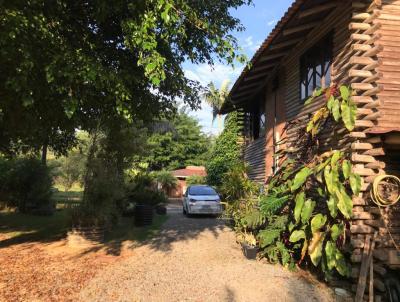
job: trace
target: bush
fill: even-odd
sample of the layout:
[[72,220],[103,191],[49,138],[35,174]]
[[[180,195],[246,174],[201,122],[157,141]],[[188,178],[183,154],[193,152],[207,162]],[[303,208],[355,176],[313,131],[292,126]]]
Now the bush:
[[177,184],[178,180],[177,179],[171,172],[167,171],[157,171],[159,172],[154,172],[154,177],[157,183],[161,185],[162,190],[164,190],[164,192],[168,192],[171,189],[175,188]]
[[166,196],[163,192],[149,189],[140,189],[142,190],[137,190],[130,193],[129,196],[129,200],[132,202],[140,204],[146,204],[154,206],[160,204],[166,204],[168,200]]
[[247,175],[248,171],[248,166],[243,163],[238,163],[231,167],[229,171],[225,173],[223,178],[223,182],[219,189],[225,200],[229,202],[236,201],[240,199],[246,198],[256,193],[259,189],[259,185],[249,179]]
[[42,164],[38,159],[20,159],[7,161],[3,159],[0,164],[0,183],[1,197],[6,198],[8,202],[8,206],[14,206],[18,208],[20,212],[29,212],[34,211],[38,212],[50,210],[54,207],[51,200],[53,182],[50,169]]
[[201,185],[206,184],[206,178],[202,176],[198,176],[195,175],[187,177],[186,182],[187,186],[194,185]]

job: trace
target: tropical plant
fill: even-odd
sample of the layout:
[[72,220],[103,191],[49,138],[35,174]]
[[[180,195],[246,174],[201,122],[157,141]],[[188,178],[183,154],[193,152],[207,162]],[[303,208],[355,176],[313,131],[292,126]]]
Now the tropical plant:
[[224,103],[228,100],[229,92],[230,80],[227,79],[222,82],[220,89],[217,89],[213,81],[208,84],[206,92],[204,92],[203,97],[206,103],[211,106],[212,110],[212,114],[213,118],[212,121],[213,123],[217,117],[218,121],[218,126],[220,130],[222,127],[222,121],[220,111]]
[[194,175],[186,178],[186,182],[187,186],[194,185],[202,185],[206,184],[206,178],[203,176]]
[[[348,154],[343,151],[333,150],[320,155],[310,153],[307,149],[308,144],[304,144],[298,148],[279,154],[280,168],[276,174],[271,178],[264,194],[258,197],[256,204],[253,197],[247,202],[249,206],[240,206],[235,214],[236,225],[240,226],[239,230],[251,231],[257,238],[260,246],[263,250],[262,254],[272,262],[279,262],[293,268],[295,263],[301,263],[307,258],[315,266],[320,268],[325,274],[326,278],[330,278],[334,268],[341,276],[350,276],[350,271],[345,252],[345,232],[348,221],[351,217],[353,208],[352,197],[359,194],[361,186],[361,178],[353,170]],[[354,128],[355,116],[354,104],[351,98],[351,91],[343,85],[339,90],[334,86],[327,89],[314,91],[314,97],[307,101],[306,105],[312,102],[314,98],[325,94],[327,102],[310,120],[305,131],[298,130],[304,137],[299,138],[299,142],[307,141],[311,144],[317,140],[319,134],[330,119],[337,122],[342,121],[344,125],[349,131]]]
[[178,181],[177,179],[171,172],[167,171],[159,171],[153,173],[153,176],[156,182],[160,185],[162,190],[165,192],[167,192],[172,189],[176,187]]
[[225,201],[231,202],[242,199],[246,198],[255,194],[259,188],[259,186],[249,179],[247,173],[249,169],[248,165],[241,163],[237,163],[230,168],[228,172],[223,175],[224,180],[222,184],[219,188],[219,191],[222,195]]

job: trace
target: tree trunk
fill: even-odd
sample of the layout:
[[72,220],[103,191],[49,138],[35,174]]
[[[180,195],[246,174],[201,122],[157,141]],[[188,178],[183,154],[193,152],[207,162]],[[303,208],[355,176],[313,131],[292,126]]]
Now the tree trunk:
[[43,165],[46,165],[47,163],[47,155],[48,145],[48,141],[47,138],[44,144],[43,143],[42,150],[41,161]]

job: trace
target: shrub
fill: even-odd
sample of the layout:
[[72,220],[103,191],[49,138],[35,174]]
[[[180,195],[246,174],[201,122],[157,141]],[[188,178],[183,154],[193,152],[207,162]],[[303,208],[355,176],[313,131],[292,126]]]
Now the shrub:
[[159,204],[163,204],[167,203],[168,200],[166,196],[163,192],[149,189],[141,189],[129,193],[129,200],[132,202],[142,204],[148,204],[154,206]]
[[167,192],[171,189],[175,188],[177,184],[177,179],[171,172],[167,171],[157,171],[159,172],[154,172],[154,177],[157,182],[161,185],[161,188],[165,191],[163,192]]
[[248,166],[243,163],[237,163],[231,167],[229,171],[224,174],[223,178],[223,182],[219,189],[225,200],[232,202],[240,199],[245,198],[257,193],[259,186],[248,178],[247,174],[248,170]]
[[189,176],[186,180],[186,182],[187,186],[194,185],[201,185],[206,184],[206,178],[202,176],[198,176],[194,175],[193,176]]
[[51,196],[53,183],[50,169],[41,163],[39,159],[33,159],[2,160],[0,166],[0,186],[3,198],[7,198],[9,206],[15,206],[22,212],[27,212],[40,209],[51,208],[52,206]]

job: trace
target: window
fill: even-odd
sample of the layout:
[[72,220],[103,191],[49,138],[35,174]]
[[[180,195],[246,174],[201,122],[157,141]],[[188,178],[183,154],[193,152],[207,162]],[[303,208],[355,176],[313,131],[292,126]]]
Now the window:
[[317,88],[325,88],[330,86],[331,78],[332,53],[333,45],[332,39],[332,34],[330,34],[311,48],[305,53],[303,55],[300,60],[301,76],[301,85],[300,83],[301,99],[303,100],[307,98],[312,95],[313,91]]
[[251,122],[252,126],[251,128],[252,132],[252,137],[253,139],[257,139],[264,136],[266,132],[266,116],[264,107],[265,105],[262,101],[261,103],[254,111],[251,115]]
[[205,196],[218,195],[215,190],[211,187],[205,186],[190,186],[188,190],[190,195],[197,196],[203,195]]

